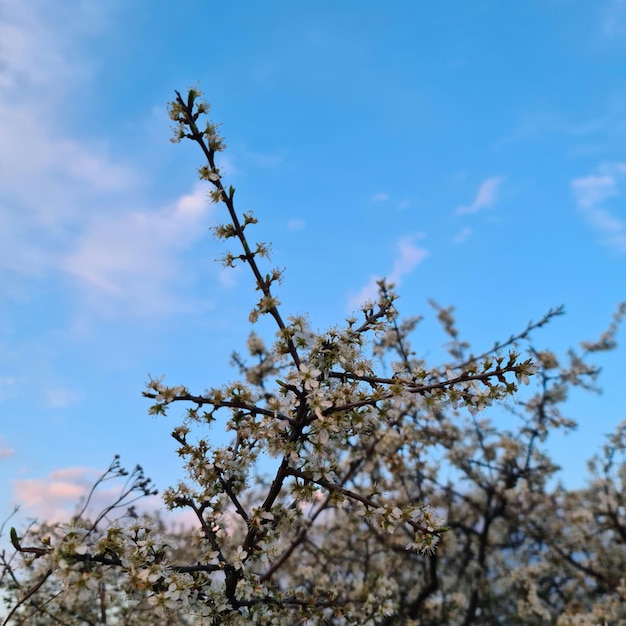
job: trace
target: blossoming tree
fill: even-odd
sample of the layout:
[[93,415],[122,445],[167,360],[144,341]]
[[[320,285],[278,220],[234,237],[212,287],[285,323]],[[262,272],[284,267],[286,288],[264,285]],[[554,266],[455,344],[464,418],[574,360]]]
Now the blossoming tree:
[[[249,315],[252,324],[264,315],[276,326],[271,346],[253,331],[247,342],[248,357],[233,356],[242,376],[239,381],[201,393],[154,378],[143,395],[152,400],[151,414],[164,415],[178,404],[186,407],[183,423],[172,430],[188,478],[163,493],[168,509],[189,509],[198,523],[190,532],[168,530],[157,517],[113,514],[131,500],[154,492],[139,467],[129,478],[117,502],[90,520],[85,507],[66,525],[37,524],[23,532],[9,531],[14,553],[1,555],[0,584],[8,606],[4,624],[342,624],[566,624],[626,623],[626,594],[625,424],[621,425],[593,466],[593,482],[576,492],[549,485],[557,470],[543,446],[552,431],[576,426],[560,411],[571,387],[592,388],[599,370],[588,362],[593,353],[613,348],[623,305],[600,340],[570,352],[562,363],[553,352],[533,348],[531,333],[562,312],[555,310],[502,343],[474,355],[458,333],[452,311],[432,303],[449,341],[447,363],[430,365],[411,348],[410,337],[419,319],[400,320],[393,287],[381,280],[377,301],[365,303],[358,314],[323,332],[314,332],[305,316],[286,317],[275,292],[283,271],[264,268],[269,248],[248,238],[256,216],[236,210],[234,189],[225,185],[214,158],[225,147],[214,122],[201,123],[209,108],[196,88],[183,97],[178,92],[170,107],[177,142],[188,138],[201,149],[206,162],[198,171],[226,216],[213,233],[236,246],[223,257],[224,265],[247,264],[260,298]],[[206,426],[232,431],[231,443],[217,448],[209,442]],[[101,480],[126,475],[116,460]],[[534,387],[517,390],[533,376]]]

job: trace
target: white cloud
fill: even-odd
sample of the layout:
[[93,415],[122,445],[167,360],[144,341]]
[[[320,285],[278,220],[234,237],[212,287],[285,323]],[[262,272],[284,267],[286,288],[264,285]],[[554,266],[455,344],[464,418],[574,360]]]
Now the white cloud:
[[472,233],[472,229],[468,227],[464,227],[453,237],[453,241],[456,243],[461,243],[465,241],[470,237]]
[[298,231],[304,229],[306,225],[305,220],[293,218],[288,220],[287,225],[287,229],[292,232]]
[[107,195],[128,192],[141,179],[133,168],[110,157],[105,145],[79,139],[63,128],[67,117],[67,103],[76,101],[93,71],[86,56],[77,52],[75,39],[86,36],[98,29],[103,16],[85,3],[69,0],[65,3],[41,1],[25,3],[18,0],[5,0],[0,18],[0,146],[0,186],[4,192],[0,204],[0,242],[3,252],[0,262],[0,271],[30,277],[46,277],[59,271],[59,250],[65,246],[75,230],[89,215],[111,200]]
[[222,268],[217,277],[218,281],[220,285],[227,289],[232,289],[238,285],[239,278],[243,271],[242,264],[240,264],[233,267],[222,267]]
[[390,195],[388,193],[384,192],[380,192],[373,194],[370,198],[370,202],[376,203],[388,201],[390,199]]
[[276,154],[259,152],[251,149],[245,144],[241,146],[240,151],[243,158],[254,165],[266,168],[275,168],[281,165],[284,161],[284,154]]
[[100,307],[122,308],[127,312],[141,315],[179,310],[185,306],[176,297],[176,285],[185,279],[177,257],[207,230],[207,220],[211,210],[204,187],[198,184],[190,194],[184,195],[175,202],[159,210],[121,210],[95,216],[73,243],[73,249],[63,260],[63,269],[75,278],[86,296]]
[[13,395],[16,381],[16,378],[13,376],[0,376],[0,401],[6,400],[9,397]]
[[585,177],[574,179],[571,184],[572,191],[576,199],[579,209],[592,227],[603,235],[603,243],[621,253],[626,253],[626,219],[617,215],[613,209],[606,206],[607,201],[612,198],[623,197],[626,190],[626,164],[616,163],[605,163],[598,167],[596,171]]
[[[55,194],[70,181],[83,182],[98,189],[123,188],[136,180],[136,175],[124,166],[110,162],[103,147],[86,146],[63,131],[63,121],[66,117],[66,101],[75,99],[93,71],[85,54],[77,54],[76,40],[93,32],[102,17],[100,13],[93,14],[87,3],[78,3],[70,0],[63,5],[44,1],[27,3],[16,0],[4,0],[4,11],[0,18],[0,122],[3,140],[0,146],[0,174],[4,188],[22,197],[55,200]],[[58,27],[61,19],[66,27],[73,26],[72,37]],[[59,176],[62,180],[55,187],[51,199],[49,185]],[[55,203],[48,202],[44,212],[49,213]]]
[[65,408],[75,404],[78,400],[78,394],[68,389],[60,388],[51,388],[44,391],[44,401],[46,406],[52,408]]
[[366,285],[356,294],[351,294],[348,299],[348,306],[351,310],[359,307],[368,300],[376,301],[378,290],[377,282],[382,277],[378,276],[370,276],[370,277]]
[[626,33],[626,0],[609,0],[605,5],[602,23],[603,33],[609,37],[616,37]]
[[616,180],[613,175],[592,175],[576,179],[572,183],[572,189],[580,207],[584,209],[590,209],[610,197],[618,195]]
[[[18,280],[23,289],[36,289],[38,280],[58,281],[78,294],[77,303],[90,304],[89,313],[145,315],[189,308],[179,296],[181,289],[193,282],[181,267],[180,258],[206,230],[205,221],[210,212],[200,186],[173,202],[137,208],[143,178],[138,167],[113,154],[110,146],[97,139],[81,137],[66,127],[67,113],[96,74],[88,56],[89,49],[81,44],[106,24],[106,10],[78,0],[64,2],[5,0],[0,16],[0,185],[4,193],[0,201],[0,277],[7,285]],[[233,169],[227,158],[219,161],[223,170]]]
[[[404,277],[412,272],[423,260],[429,256],[428,250],[419,246],[415,245],[414,240],[423,238],[423,233],[416,233],[416,234],[403,237],[396,242],[396,255],[391,272],[387,276],[388,283],[393,283],[397,288],[401,283]],[[376,300],[378,292],[377,282],[381,277],[372,275],[366,285],[362,288],[358,294],[349,296],[348,305],[351,309],[359,307],[367,300]]]
[[[62,4],[44,0],[36,0],[26,3],[21,0],[3,0],[0,18],[0,40],[3,44],[0,50],[0,90],[15,99],[25,95],[29,97],[45,91],[47,95],[54,96],[56,100],[73,85],[77,77],[84,78],[88,76],[92,67],[86,66],[86,60],[73,54],[73,38],[89,36],[95,32],[103,21],[103,13],[95,7],[91,7],[86,3],[68,0]],[[72,38],[59,36],[55,28],[63,24],[74,34]],[[41,98],[40,105],[43,110],[52,103],[46,98]]]
[[421,233],[416,234],[403,237],[397,242],[397,247],[398,255],[394,263],[392,271],[388,276],[388,280],[394,284],[399,285],[403,276],[411,273],[415,267],[423,261],[429,254],[427,250],[413,244],[414,240],[425,236]]
[[503,181],[503,177],[492,177],[485,180],[480,186],[473,202],[469,205],[459,206],[456,210],[456,215],[472,214],[490,206],[496,201],[499,187]]
[[221,151],[216,157],[216,164],[220,171],[223,178],[225,176],[232,177],[242,173],[237,167],[234,162],[232,155],[229,155]]

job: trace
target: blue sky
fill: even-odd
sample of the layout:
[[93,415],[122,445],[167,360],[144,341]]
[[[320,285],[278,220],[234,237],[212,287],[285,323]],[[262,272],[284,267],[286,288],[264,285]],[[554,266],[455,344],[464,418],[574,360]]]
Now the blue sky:
[[[273,263],[288,268],[279,294],[287,313],[308,312],[317,329],[340,322],[371,291],[376,277],[387,275],[397,281],[404,315],[429,314],[428,298],[457,307],[459,329],[478,350],[505,338],[560,303],[568,313],[534,336],[538,345],[563,351],[580,340],[597,338],[626,292],[626,64],[626,0],[569,0],[408,2],[208,2],[36,0],[2,0],[0,7],[0,307],[0,512],[21,501],[24,515],[61,517],[117,452],[129,467],[139,462],[162,489],[178,474],[178,460],[169,433],[177,418],[151,419],[141,392],[150,374],[198,391],[230,380],[229,356],[233,349],[244,350],[254,293],[245,270],[225,271],[215,261],[223,250],[207,231],[219,218],[194,174],[201,157],[192,145],[171,145],[166,106],[174,92],[200,82],[229,146],[221,162],[227,183],[236,186],[239,209],[253,209],[261,221],[253,236],[273,243]],[[555,440],[553,450],[568,485],[581,483],[585,461],[624,416],[624,348],[602,358],[604,394],[597,398],[575,393],[569,409],[582,422],[577,433]],[[442,339],[430,315],[414,338],[418,352],[436,360]]]

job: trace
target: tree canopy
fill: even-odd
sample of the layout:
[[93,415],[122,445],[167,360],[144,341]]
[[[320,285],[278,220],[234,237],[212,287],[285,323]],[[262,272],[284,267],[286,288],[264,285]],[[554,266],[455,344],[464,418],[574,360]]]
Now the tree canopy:
[[[556,308],[499,343],[475,350],[459,335],[453,308],[430,303],[446,338],[447,360],[433,365],[410,342],[420,317],[401,318],[393,285],[380,281],[377,301],[366,302],[357,314],[324,331],[314,331],[305,315],[286,316],[276,293],[284,271],[266,268],[270,246],[249,239],[256,215],[236,209],[234,188],[225,184],[215,158],[225,147],[218,125],[205,119],[210,108],[197,88],[169,103],[175,142],[188,139],[199,147],[205,160],[198,173],[225,214],[213,235],[235,246],[223,255],[224,266],[245,265],[252,274],[258,299],[249,316],[252,324],[266,317],[275,327],[274,343],[251,331],[245,355],[233,354],[240,380],[202,392],[151,378],[143,395],[152,401],[150,413],[161,417],[184,405],[184,419],[172,431],[187,477],[162,493],[166,508],[192,510],[197,525],[190,530],[168,528],[157,515],[137,515],[131,502],[155,491],[140,467],[128,473],[116,458],[100,480],[125,479],[119,499],[98,514],[89,514],[88,502],[65,524],[38,523],[9,533],[14,552],[1,554],[0,587],[7,609],[3,624],[125,624],[282,624],[443,625],[626,624],[626,421],[622,422],[589,464],[588,484],[575,490],[562,486],[546,445],[552,433],[577,426],[564,412],[569,392],[576,387],[594,392],[599,371],[592,358],[615,347],[617,330],[626,310],[622,303],[601,338],[559,355],[534,343],[536,331],[564,312]],[[232,432],[230,444],[216,447],[210,440],[215,428]]]

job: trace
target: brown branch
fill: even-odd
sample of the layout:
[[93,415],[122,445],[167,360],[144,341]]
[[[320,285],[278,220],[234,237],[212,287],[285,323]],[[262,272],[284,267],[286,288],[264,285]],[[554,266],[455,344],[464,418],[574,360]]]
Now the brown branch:
[[[52,569],[48,569],[42,576],[42,579],[28,591],[24,597],[20,599],[13,609],[9,613],[6,617],[2,624],[4,626],[8,624],[10,619],[21,606],[38,591],[41,587],[51,575],[53,571]],[[24,623],[23,619],[22,621],[18,623]],[[26,549],[21,551],[27,551]]]
[[[244,250],[244,259],[250,266],[254,274],[257,286],[267,298],[273,298],[269,282],[263,278],[255,259],[256,254],[251,251],[233,203],[233,188],[228,195],[219,177],[216,181],[210,181],[221,193],[220,197],[228,209],[232,224]],[[215,151],[205,144],[204,133],[200,132],[196,124],[198,114],[193,112],[193,101],[190,97],[190,103],[185,102],[178,91],[176,91],[176,98],[183,114],[181,122],[189,128],[191,132],[185,136],[196,142],[202,150],[209,164],[211,170],[215,170]],[[277,307],[273,306],[268,311],[273,317],[286,340],[289,353],[296,367],[300,367],[300,359],[296,348],[292,340],[286,332],[286,326]]]

